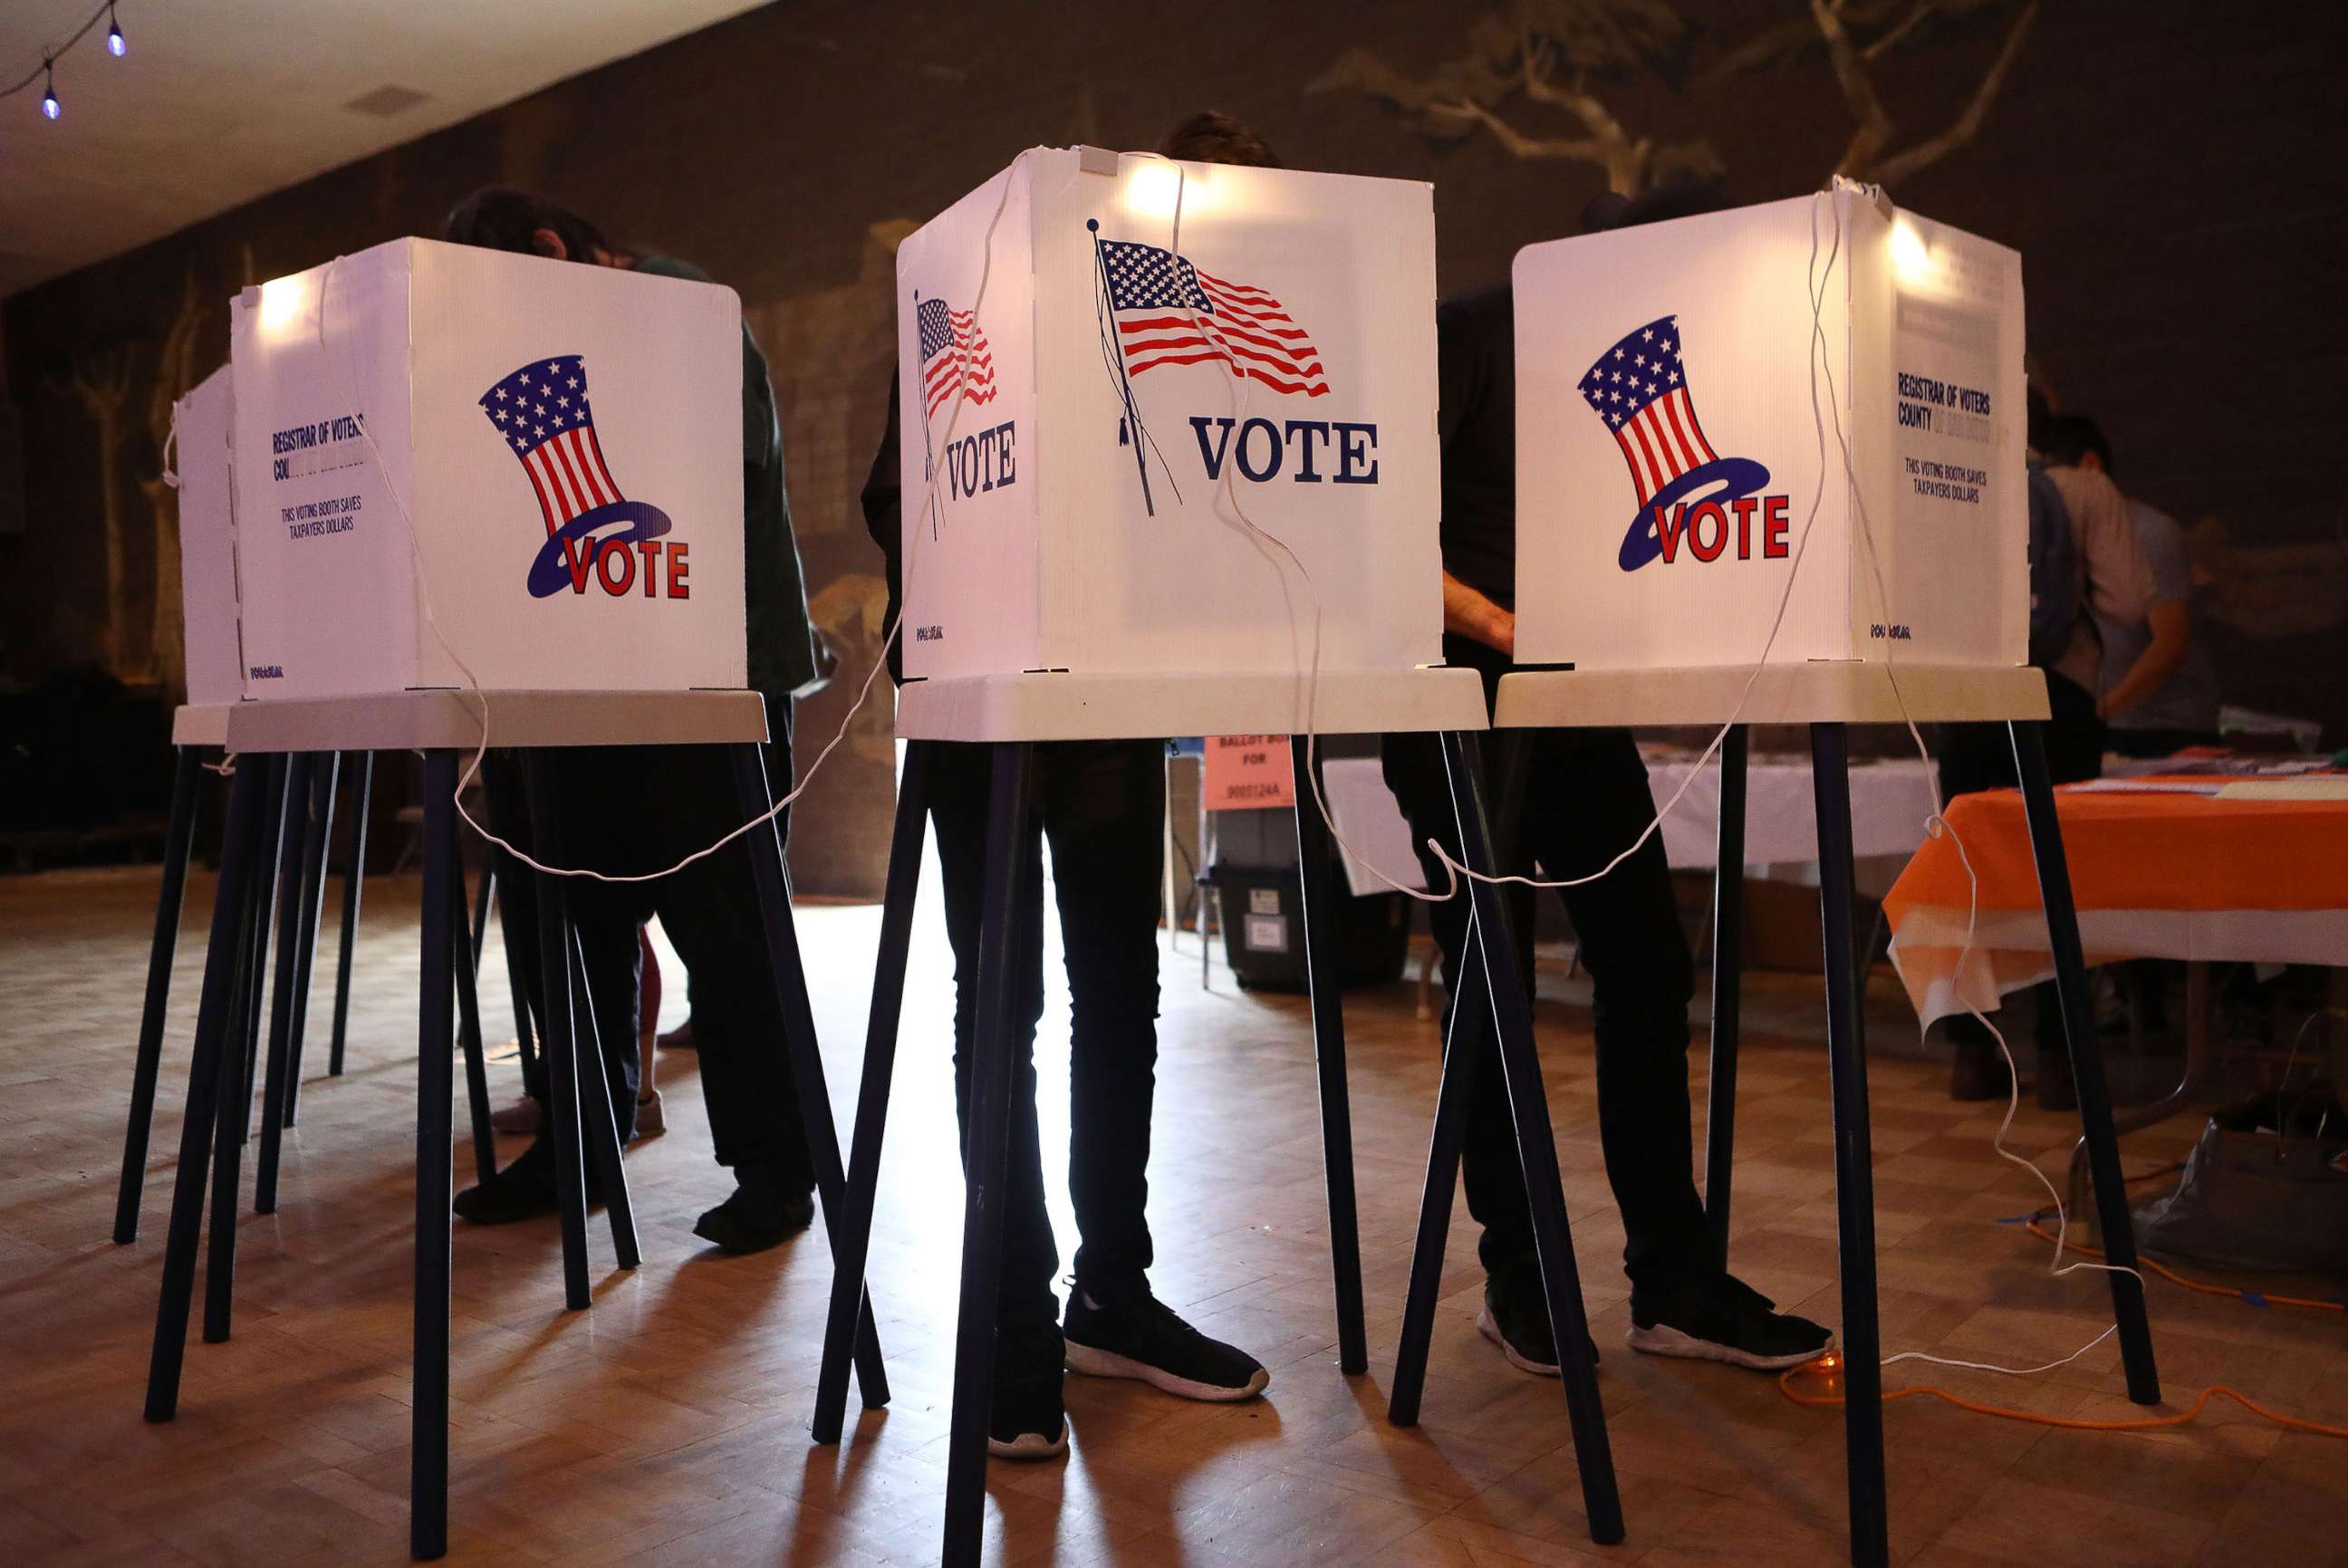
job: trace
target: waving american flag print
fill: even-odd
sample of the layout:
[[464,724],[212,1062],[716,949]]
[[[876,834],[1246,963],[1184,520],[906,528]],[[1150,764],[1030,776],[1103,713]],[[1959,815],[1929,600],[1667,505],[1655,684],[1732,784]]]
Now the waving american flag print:
[[1226,280],[1199,269],[1188,259],[1165,248],[1129,242],[1101,241],[1099,248],[1108,301],[1128,377],[1159,366],[1221,361],[1234,377],[1248,377],[1280,392],[1317,397],[1331,391],[1320,356],[1309,335],[1276,296],[1254,285]]
[[917,314],[925,411],[932,415],[959,390],[968,402],[983,405],[993,400],[997,391],[991,347],[973,311],[953,311],[942,298],[921,300]]

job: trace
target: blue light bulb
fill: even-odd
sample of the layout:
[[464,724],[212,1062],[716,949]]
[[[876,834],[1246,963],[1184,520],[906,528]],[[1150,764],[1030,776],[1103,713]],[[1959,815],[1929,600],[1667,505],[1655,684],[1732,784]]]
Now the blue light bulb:
[[107,41],[107,46],[110,54],[118,58],[125,56],[127,52],[127,42],[118,24],[110,26]]
[[60,117],[61,106],[52,88],[45,92],[42,103],[42,111],[45,117],[53,121]]

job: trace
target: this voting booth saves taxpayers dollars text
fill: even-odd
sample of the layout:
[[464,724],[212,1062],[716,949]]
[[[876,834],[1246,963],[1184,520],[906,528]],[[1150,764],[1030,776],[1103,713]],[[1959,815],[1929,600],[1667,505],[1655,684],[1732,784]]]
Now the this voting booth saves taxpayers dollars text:
[[242,292],[232,310],[236,490],[246,696],[330,696],[469,686],[511,690],[677,690],[745,685],[740,310],[736,294],[716,285],[407,239]]
[[241,655],[232,460],[233,418],[232,371],[223,366],[180,398],[174,415],[174,446],[181,563],[183,630],[188,701],[197,707],[239,701],[246,676]]
[[1517,659],[1591,669],[1753,665],[1794,582],[1769,662],[1865,661],[1966,666],[2016,666],[2025,662],[2028,606],[2023,291],[2018,253],[1840,187],[1818,195],[1527,247],[1513,266],[1519,400]]
[[[1193,163],[1081,148],[1033,150],[902,242],[898,262],[907,676],[924,679],[1035,671],[1206,674],[1302,670],[1311,659],[1314,603],[1321,612],[1320,665],[1327,671],[1403,671],[1440,659],[1432,201],[1426,183]],[[1294,552],[1309,586],[1276,545],[1251,535],[1242,516]]]

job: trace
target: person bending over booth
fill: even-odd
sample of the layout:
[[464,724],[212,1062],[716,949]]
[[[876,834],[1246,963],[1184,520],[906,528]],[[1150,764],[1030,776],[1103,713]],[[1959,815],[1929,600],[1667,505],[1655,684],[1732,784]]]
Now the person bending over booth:
[[[813,1218],[813,1168],[784,1045],[784,1028],[747,838],[654,882],[622,883],[572,878],[566,891],[592,993],[592,1019],[623,1143],[634,1136],[639,1113],[640,925],[655,915],[692,973],[702,1080],[718,1164],[732,1168],[736,1191],[697,1220],[694,1233],[729,1252],[770,1248],[808,1227]],[[541,749],[527,763],[544,769],[567,861],[619,876],[660,872],[736,829],[743,818],[726,748],[686,746]],[[815,680],[816,659],[785,486],[778,424],[766,360],[746,326],[743,335],[745,548],[749,683],[767,697],[769,782],[787,789],[791,771],[791,696]],[[471,194],[448,218],[444,237],[455,242],[706,283],[706,275],[683,262],[617,250],[593,224],[537,194],[492,186]],[[501,1223],[551,1214],[557,1208],[551,1145],[544,1133],[494,1179],[457,1194],[455,1212],[472,1222]],[[533,874],[523,869],[504,892],[505,933],[538,1016],[545,1017]],[[513,764],[484,779],[494,830],[527,850],[533,840]],[[526,1087],[542,1104],[547,1091],[542,1071]]]
[[[1640,1350],[1773,1370],[1808,1362],[1832,1343],[1828,1328],[1790,1314],[1715,1264],[1694,1178],[1687,1059],[1692,965],[1660,834],[1603,878],[1562,891],[1592,982],[1600,1127],[1607,1174],[1623,1221],[1632,1324],[1627,1343]],[[1482,673],[1488,702],[1513,659],[1516,532],[1513,299],[1507,283],[1447,300],[1437,312],[1445,660]],[[1555,1377],[1558,1365],[1503,1071],[1488,1019],[1469,1024],[1478,1065],[1461,1147],[1468,1208],[1483,1228],[1478,1253],[1487,1275],[1478,1328],[1520,1370]],[[1595,872],[1636,839],[1656,813],[1643,763],[1628,730],[1558,728],[1515,732],[1529,754],[1524,810],[1508,872],[1570,879]],[[1447,869],[1423,847],[1430,837],[1459,854],[1453,805],[1437,737],[1390,734],[1383,741],[1384,774],[1409,821],[1431,888],[1448,886]],[[1716,209],[1710,192],[1676,187],[1632,201],[1601,198],[1584,217],[1586,228],[1615,228]],[[1444,1016],[1450,1038],[1469,912],[1465,894],[1428,906],[1451,999]],[[1519,947],[1515,960],[1529,997],[1533,991],[1531,888],[1506,887]],[[1496,748],[1485,737],[1488,777]]]
[[[989,1449],[995,1457],[1040,1460],[1066,1450],[1063,1371],[1142,1380],[1178,1397],[1218,1402],[1251,1398],[1268,1386],[1269,1373],[1246,1352],[1200,1334],[1154,1296],[1146,1274],[1154,1257],[1146,1211],[1157,1044],[1159,897],[1163,866],[1164,741],[1145,739],[1047,743],[1034,748],[1035,799],[1022,851],[1031,864],[1024,883],[1014,1073]],[[932,742],[929,802],[955,973],[954,1059],[957,1109],[966,1135],[991,778],[987,747]],[[1041,840],[1049,838],[1071,1004],[1069,1187],[1080,1237],[1065,1316],[1052,1287],[1059,1261],[1044,1197],[1033,1057],[1035,1028],[1043,1012]],[[901,609],[901,489],[898,379],[891,377],[884,438],[861,497],[869,530],[886,558],[891,624]],[[1265,144],[1228,117],[1200,113],[1178,124],[1158,150],[1187,160],[1277,166]],[[902,679],[900,649],[891,648],[891,675]]]

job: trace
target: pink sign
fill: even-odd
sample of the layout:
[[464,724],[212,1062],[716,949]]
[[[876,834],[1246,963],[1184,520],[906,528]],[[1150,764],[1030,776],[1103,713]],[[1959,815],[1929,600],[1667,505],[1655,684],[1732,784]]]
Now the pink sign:
[[1239,735],[1205,738],[1203,791],[1204,809],[1210,810],[1251,808],[1292,808],[1296,799],[1289,737],[1275,735]]

